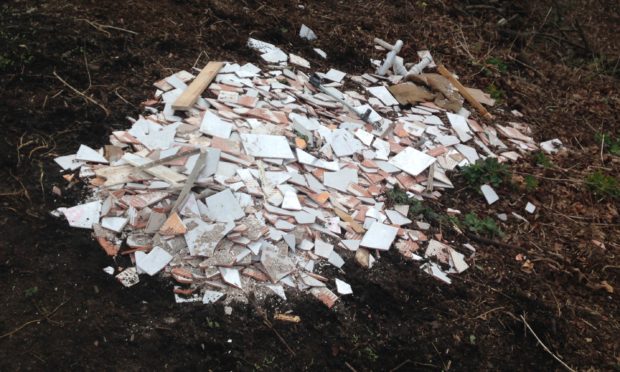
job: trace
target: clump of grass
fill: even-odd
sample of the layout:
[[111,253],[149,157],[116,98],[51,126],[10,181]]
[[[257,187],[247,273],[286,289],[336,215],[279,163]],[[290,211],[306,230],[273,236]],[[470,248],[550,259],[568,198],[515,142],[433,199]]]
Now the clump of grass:
[[462,168],[461,173],[467,182],[469,186],[476,189],[483,184],[490,184],[496,187],[498,187],[504,183],[510,174],[507,166],[498,162],[496,158],[485,158],[487,159],[477,161],[476,163]]
[[496,86],[495,84],[489,84],[485,89],[486,93],[488,93],[491,97],[497,101],[500,101],[504,99],[506,95],[504,91]]
[[599,132],[595,134],[595,139],[598,144],[603,144],[603,149],[607,151],[613,155],[620,156],[620,139],[614,136],[609,133],[603,133]]
[[600,171],[595,171],[595,172],[587,176],[585,181],[587,186],[590,190],[592,192],[599,197],[607,199],[614,199],[612,200],[620,199],[620,185],[617,179],[611,176],[606,175]]
[[408,196],[406,191],[402,189],[396,184],[393,189],[386,190],[385,194],[388,204],[391,205],[402,204],[409,205],[408,218],[413,219],[422,214],[427,221],[434,221],[439,219],[439,215],[432,209],[427,207],[420,201],[414,198]]
[[525,186],[525,188],[527,192],[531,192],[537,189],[539,185],[538,181],[535,177],[530,175],[526,175],[524,178]]
[[498,57],[491,57],[486,60],[486,64],[494,66],[498,71],[503,73],[507,72],[508,68],[508,66],[504,60]]
[[533,158],[536,164],[544,168],[549,168],[553,165],[552,164],[548,157],[546,156],[544,152],[540,151],[533,154]]
[[481,235],[503,237],[504,234],[492,218],[488,217],[482,219],[478,217],[475,213],[469,213],[464,216],[462,221],[462,225],[472,232]]

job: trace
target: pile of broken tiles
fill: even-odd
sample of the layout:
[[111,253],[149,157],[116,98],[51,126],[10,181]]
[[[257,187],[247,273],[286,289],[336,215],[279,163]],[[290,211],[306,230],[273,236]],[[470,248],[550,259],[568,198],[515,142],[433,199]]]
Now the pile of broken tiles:
[[[353,293],[344,280],[325,276],[325,271],[344,276],[343,266],[348,259],[370,269],[384,252],[394,248],[408,260],[419,260],[420,269],[449,284],[450,275],[467,270],[466,255],[444,242],[427,238],[428,222],[409,220],[407,204],[386,208],[384,191],[397,186],[416,199],[440,197],[440,191],[453,187],[445,173],[490,155],[502,161],[515,160],[524,152],[538,148],[528,136],[528,126],[518,123],[485,125],[427,102],[401,107],[385,86],[395,79],[371,74],[351,76],[333,69],[319,76],[324,80],[321,90],[309,82],[309,62],[269,44],[250,39],[252,45],[270,65],[260,68],[253,64],[226,63],[189,112],[173,111],[172,104],[195,76],[184,70],[154,84],[158,91],[145,104],[145,114],[132,122],[129,130],[112,132],[109,145],[97,150],[81,144],[76,154],[58,157],[55,161],[68,173],[66,180],[76,175],[93,190],[88,202],[68,208],[59,208],[55,214],[64,216],[72,227],[92,229],[94,237],[109,256],[123,255],[132,264],[105,269],[127,287],[138,283],[141,275],[173,277],[177,284],[174,290],[177,302],[247,301],[250,292],[259,299],[274,294],[286,300],[286,291],[306,291],[331,308],[341,295]],[[467,244],[462,250],[470,256],[475,249]],[[324,270],[331,265],[340,270]]]

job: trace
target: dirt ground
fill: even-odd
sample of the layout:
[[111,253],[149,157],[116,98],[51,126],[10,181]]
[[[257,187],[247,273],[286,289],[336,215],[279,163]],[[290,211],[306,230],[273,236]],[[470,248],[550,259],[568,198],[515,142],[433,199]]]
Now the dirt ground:
[[[162,369],[243,370],[563,370],[551,353],[576,370],[620,370],[619,226],[618,199],[601,198],[586,187],[583,180],[594,171],[618,177],[620,160],[601,147],[594,133],[609,133],[619,137],[620,13],[617,1],[330,1],[182,1],[25,1],[6,2],[0,9],[0,120],[2,124],[0,203],[0,370],[158,370]],[[270,329],[253,306],[238,306],[227,316],[221,306],[174,304],[170,283],[155,279],[144,280],[137,286],[126,290],[101,270],[112,263],[85,231],[68,228],[66,221],[50,217],[49,210],[79,201],[80,185],[68,189],[52,158],[76,151],[80,143],[100,148],[112,130],[129,126],[125,117],[141,113],[140,103],[153,93],[152,83],[176,71],[211,60],[258,61],[257,55],[245,46],[248,35],[270,42],[309,59],[318,71],[331,67],[358,73],[370,71],[369,58],[380,58],[372,43],[373,37],[404,41],[403,57],[412,61],[416,50],[429,48],[435,57],[457,73],[467,84],[495,92],[501,100],[492,112],[500,118],[514,120],[509,110],[520,109],[538,141],[559,137],[569,148],[568,154],[523,162],[511,167],[514,183],[497,189],[502,200],[490,207],[456,175],[456,188],[431,206],[439,211],[451,207],[488,216],[515,211],[522,214],[526,200],[539,206],[529,225],[513,218],[500,225],[506,236],[494,241],[471,241],[478,249],[471,269],[456,277],[451,286],[440,283],[391,250],[369,272],[348,261],[343,269],[356,294],[344,297],[332,311],[305,295],[267,304],[267,315],[290,310],[302,318],[299,324],[277,323]],[[320,36],[313,45],[298,38],[296,34],[303,22]],[[434,232],[461,243],[470,240],[434,226]],[[311,47],[322,47],[330,57],[327,62],[317,59]],[[539,183],[534,189],[518,186],[528,174]],[[54,185],[64,190],[61,198],[51,194]],[[539,345],[523,318],[549,351]],[[60,79],[90,98],[76,93]],[[529,262],[515,260],[521,253]]]

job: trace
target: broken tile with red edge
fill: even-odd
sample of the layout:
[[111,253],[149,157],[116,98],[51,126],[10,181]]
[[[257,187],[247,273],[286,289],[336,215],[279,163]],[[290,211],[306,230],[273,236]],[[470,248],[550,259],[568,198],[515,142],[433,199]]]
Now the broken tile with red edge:
[[310,293],[324,304],[330,309],[334,306],[336,301],[338,300],[338,296],[326,287],[314,287],[310,289]]
[[176,212],[172,212],[168,218],[164,223],[159,230],[160,235],[181,235],[186,233],[187,229],[183,222],[180,218]]

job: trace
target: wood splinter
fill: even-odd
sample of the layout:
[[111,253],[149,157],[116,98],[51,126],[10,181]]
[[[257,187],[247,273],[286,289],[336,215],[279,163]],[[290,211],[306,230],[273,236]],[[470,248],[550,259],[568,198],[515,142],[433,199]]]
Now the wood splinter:
[[485,119],[490,120],[494,118],[469,92],[446,68],[442,65],[438,65],[437,69],[440,74],[446,78],[456,87],[459,92],[471,105],[475,107],[478,111]]

